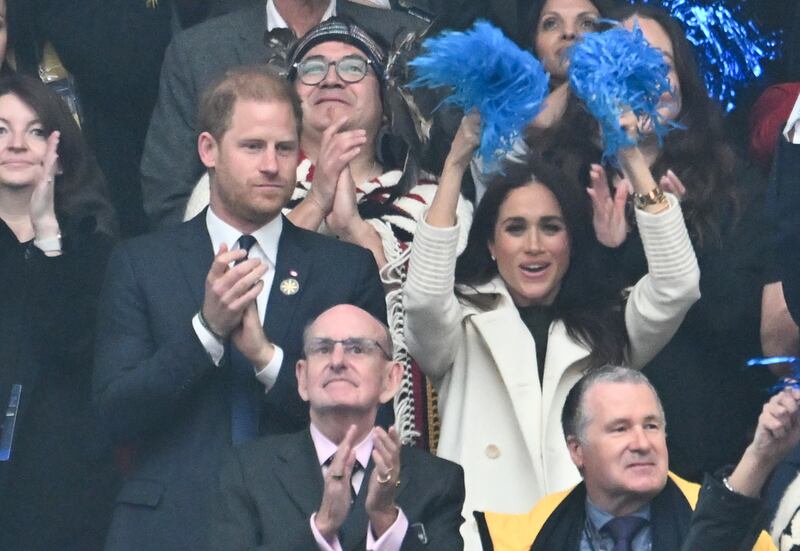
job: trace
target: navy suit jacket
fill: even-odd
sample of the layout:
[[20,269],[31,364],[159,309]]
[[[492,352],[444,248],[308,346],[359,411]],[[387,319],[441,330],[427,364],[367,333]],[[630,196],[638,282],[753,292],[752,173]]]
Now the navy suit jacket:
[[[133,444],[136,451],[132,470],[118,497],[106,549],[157,550],[206,549],[204,536],[208,515],[208,493],[223,450],[230,445],[230,368],[224,360],[220,366],[214,365],[195,333],[191,321],[203,304],[205,279],[214,256],[203,213],[185,224],[123,243],[112,253],[100,301],[93,394],[94,405],[102,423],[117,443]],[[262,433],[283,433],[299,430],[308,424],[307,407],[297,395],[294,366],[301,353],[303,326],[333,304],[352,303],[385,320],[385,299],[373,257],[367,250],[297,228],[284,218],[277,256],[274,281],[264,322],[266,334],[284,350],[284,359],[276,383],[263,399]],[[293,272],[301,288],[296,295],[283,295],[278,286]]]
[[[216,551],[293,551],[318,549],[308,522],[321,503],[324,484],[314,445],[308,429],[294,434],[267,437],[250,442],[232,451],[223,463],[217,482],[211,527],[211,547]],[[400,484],[395,500],[408,519],[409,527],[401,547],[401,551],[462,551],[463,542],[459,532],[464,496],[463,469],[456,464],[405,445],[401,450]],[[340,542],[344,551],[361,551],[365,550],[368,519],[365,508],[366,490],[373,465],[370,460],[362,487],[340,532]]]

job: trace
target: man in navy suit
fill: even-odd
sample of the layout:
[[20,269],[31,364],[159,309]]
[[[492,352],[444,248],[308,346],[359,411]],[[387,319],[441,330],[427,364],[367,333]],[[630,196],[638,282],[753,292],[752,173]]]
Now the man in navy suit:
[[366,250],[297,228],[279,214],[294,190],[302,112],[296,94],[282,77],[264,68],[243,68],[230,71],[207,91],[200,106],[198,152],[210,175],[210,207],[188,223],[123,243],[112,255],[100,301],[93,395],[99,418],[116,442],[135,446],[132,469],[119,495],[106,546],[114,550],[207,549],[206,527],[210,511],[209,489],[223,449],[261,434],[297,431],[308,424],[308,408],[299,398],[293,367],[301,354],[303,326],[321,312],[337,303],[355,303],[380,319],[385,319],[384,295],[372,255]]

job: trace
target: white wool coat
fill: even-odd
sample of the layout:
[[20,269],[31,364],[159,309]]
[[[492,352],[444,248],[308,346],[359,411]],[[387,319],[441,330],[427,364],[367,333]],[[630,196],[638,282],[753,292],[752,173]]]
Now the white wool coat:
[[[406,335],[409,351],[438,390],[441,430],[437,455],[460,463],[465,471],[466,496],[463,528],[467,549],[479,549],[473,510],[513,513],[527,512],[543,495],[569,488],[581,479],[569,456],[559,418],[567,394],[585,371],[590,350],[569,336],[563,323],[557,320],[550,325],[543,381],[539,381],[538,361],[534,341],[500,277],[476,288],[460,288],[461,293],[486,295],[494,300],[488,311],[454,294],[454,273],[459,227],[434,228],[422,220],[416,232],[404,292],[407,317]],[[650,270],[631,290],[625,305],[625,321],[630,341],[628,364],[639,369],[666,344],[678,328],[691,305],[699,298],[699,269],[678,202],[669,194],[670,208],[658,215],[635,211]]]

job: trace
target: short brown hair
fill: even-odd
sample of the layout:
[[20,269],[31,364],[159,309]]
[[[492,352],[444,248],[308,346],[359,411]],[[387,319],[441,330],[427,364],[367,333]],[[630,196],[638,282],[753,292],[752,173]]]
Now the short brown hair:
[[296,123],[298,139],[302,129],[302,111],[299,98],[296,92],[283,75],[268,65],[240,66],[226,71],[224,75],[207,88],[202,97],[198,114],[199,132],[208,132],[217,140],[221,139],[230,126],[233,112],[236,101],[240,99],[267,102],[271,101],[289,104],[293,111]]

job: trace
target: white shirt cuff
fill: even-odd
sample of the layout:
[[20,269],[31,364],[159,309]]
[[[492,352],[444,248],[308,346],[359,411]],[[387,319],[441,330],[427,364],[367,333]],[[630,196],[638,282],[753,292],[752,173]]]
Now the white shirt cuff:
[[224,343],[203,326],[199,319],[199,313],[192,318],[192,324],[196,334],[204,348],[209,355],[215,365],[219,366],[224,354]]
[[265,393],[269,391],[275,383],[277,378],[283,361],[284,355],[282,348],[273,344],[274,352],[272,359],[267,365],[262,368],[257,370],[255,375],[257,379],[265,388]]
[[329,544],[321,534],[317,528],[315,523],[316,511],[310,518],[310,525],[312,533],[316,541],[320,551],[342,551],[342,548],[338,538],[335,538],[332,544]]
[[402,510],[398,507],[398,515],[395,521],[386,531],[381,537],[375,540],[373,534],[370,523],[368,525],[367,540],[366,547],[367,551],[399,551],[408,529],[409,523]]

